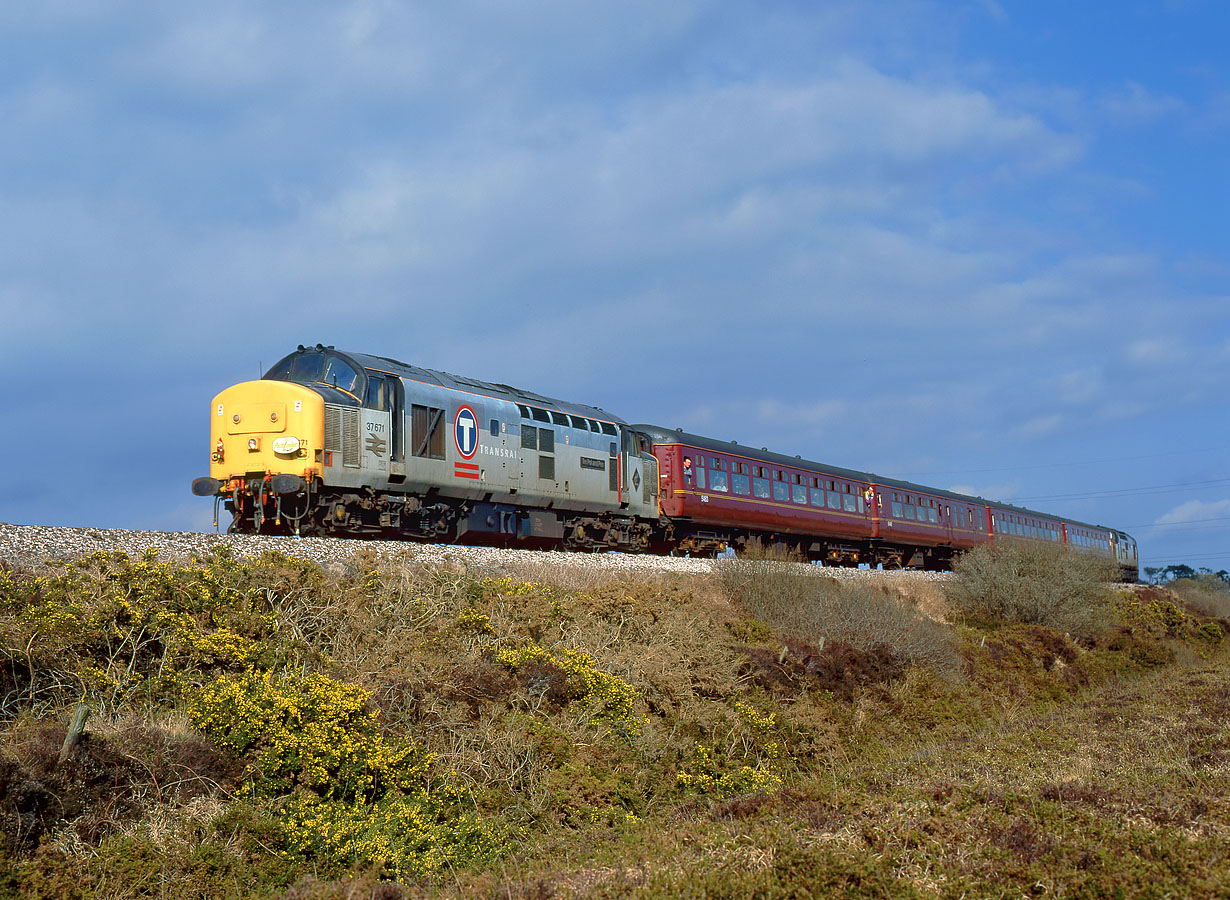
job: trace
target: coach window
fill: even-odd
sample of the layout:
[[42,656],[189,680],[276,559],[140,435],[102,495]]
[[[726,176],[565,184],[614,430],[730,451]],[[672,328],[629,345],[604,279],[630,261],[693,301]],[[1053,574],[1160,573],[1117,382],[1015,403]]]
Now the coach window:
[[772,481],[773,499],[780,502],[787,502],[789,498],[788,495],[788,487],[784,481],[778,480]]
[[753,493],[755,497],[763,499],[770,499],[770,492],[769,481],[762,477],[757,477],[752,480]]
[[811,505],[820,508],[825,508],[825,490],[818,488],[812,488],[810,491],[810,499]]
[[732,481],[733,493],[740,495],[748,495],[750,492],[750,485],[749,478],[746,474],[736,473],[731,476]]
[[796,484],[792,486],[792,502],[796,504],[803,505],[807,504],[807,486],[800,484]]
[[933,506],[928,506],[928,521],[933,524],[938,524],[938,518],[939,520],[937,509]]
[[710,479],[709,490],[716,492],[728,492],[728,480],[726,472],[717,470],[710,470]]

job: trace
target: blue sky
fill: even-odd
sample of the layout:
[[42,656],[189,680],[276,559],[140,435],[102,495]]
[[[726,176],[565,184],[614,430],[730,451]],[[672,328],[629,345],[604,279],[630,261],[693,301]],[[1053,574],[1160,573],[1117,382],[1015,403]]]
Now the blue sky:
[[220,388],[255,376],[299,343],[323,342],[601,406],[631,421],[646,421],[986,496],[1133,531],[1147,564],[1230,568],[1230,470],[1226,463],[1230,329],[1227,241],[1230,70],[1224,52],[1230,9],[1210,0],[1105,3],[867,0],[845,2],[491,3],[336,2],[171,4],[45,0],[0,8],[0,352],[7,438],[0,445],[0,521],[176,530],[209,528],[212,505],[189,494],[190,479],[208,470],[208,402]]

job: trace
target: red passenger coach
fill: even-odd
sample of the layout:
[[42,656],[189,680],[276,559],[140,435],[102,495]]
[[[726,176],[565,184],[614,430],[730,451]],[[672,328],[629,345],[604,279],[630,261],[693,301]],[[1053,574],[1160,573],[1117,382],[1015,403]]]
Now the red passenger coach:
[[671,544],[691,553],[708,554],[755,539],[790,548],[814,560],[850,565],[866,560],[867,550],[879,537],[880,523],[874,485],[865,473],[815,463],[687,433],[648,426],[634,426],[637,431],[649,439],[659,467],[661,512],[672,522]]
[[1127,578],[1134,580],[1137,561],[1135,541],[1127,534],[1014,506],[757,449],[679,431],[637,424],[643,453],[652,452],[658,462],[664,547],[707,555],[757,540],[830,565],[860,565],[949,569],[955,554],[994,540],[1059,543],[1068,550],[1117,560]]

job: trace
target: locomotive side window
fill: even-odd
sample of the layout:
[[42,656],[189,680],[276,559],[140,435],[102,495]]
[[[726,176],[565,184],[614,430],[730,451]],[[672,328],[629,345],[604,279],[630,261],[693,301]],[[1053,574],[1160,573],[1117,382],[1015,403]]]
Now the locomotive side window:
[[369,375],[365,401],[365,405],[369,408],[382,411],[388,409],[388,384],[382,376]]
[[560,425],[567,427],[571,426],[570,418],[565,414],[556,412],[552,412],[551,417],[553,424]]
[[547,411],[534,407],[536,408],[531,408],[531,415],[534,420],[546,423],[550,423],[550,418]]
[[600,423],[602,433],[609,435],[617,435],[617,430],[613,424],[606,422]]
[[526,406],[521,404],[517,404],[519,410],[522,418],[526,418],[527,419],[531,418],[529,410]]
[[494,418],[490,420],[490,434],[494,437],[499,436],[500,432],[500,428],[499,421]]
[[445,459],[445,443],[444,410],[413,404],[411,408],[411,428],[413,455],[417,457],[436,459]]

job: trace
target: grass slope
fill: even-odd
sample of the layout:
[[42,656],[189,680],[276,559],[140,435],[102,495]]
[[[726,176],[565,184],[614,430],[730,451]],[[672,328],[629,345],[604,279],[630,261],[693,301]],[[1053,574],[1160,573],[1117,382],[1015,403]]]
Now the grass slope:
[[[1099,571],[1071,572],[1065,559],[1026,560],[1007,551],[959,577],[944,622],[923,614],[901,582],[839,582],[777,560],[743,560],[708,576],[620,580],[549,567],[495,574],[363,554],[330,570],[275,554],[248,561],[220,553],[185,567],[109,554],[51,568],[0,571],[0,897],[400,898],[405,897],[1217,897],[1230,895],[1230,669],[1224,649],[1226,603],[1202,584],[1193,603],[1170,591],[1105,587]],[[94,710],[83,741],[63,764],[56,763],[73,708],[84,699]],[[1068,631],[1037,622],[1039,608],[1070,612]],[[1039,572],[1013,593],[1029,603],[1004,604],[1006,581]]]

